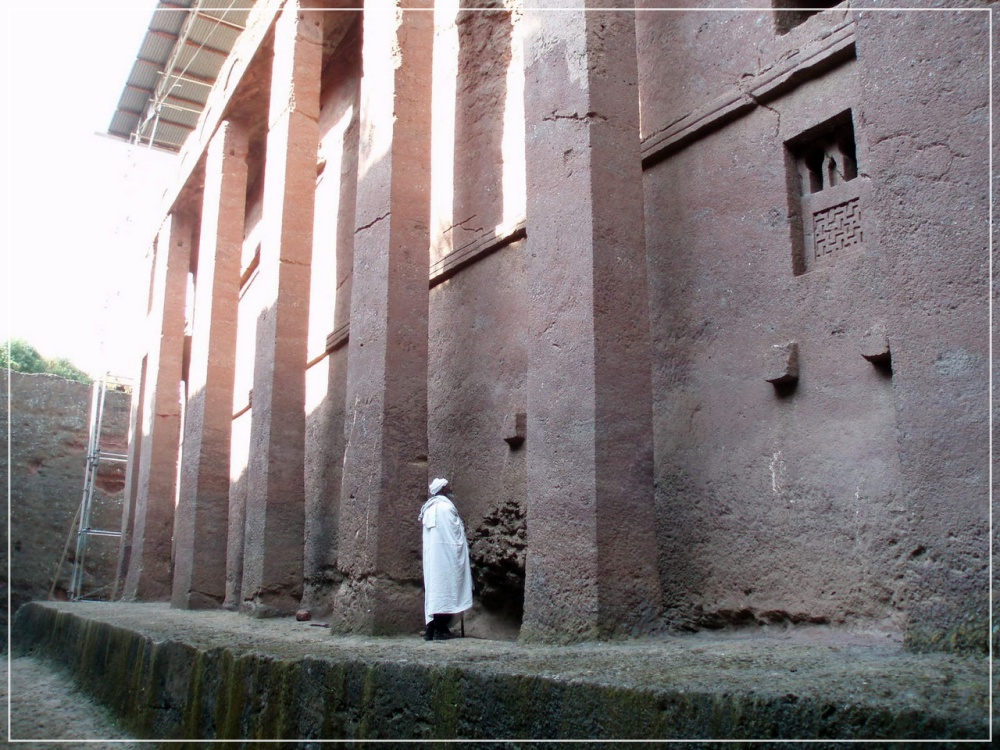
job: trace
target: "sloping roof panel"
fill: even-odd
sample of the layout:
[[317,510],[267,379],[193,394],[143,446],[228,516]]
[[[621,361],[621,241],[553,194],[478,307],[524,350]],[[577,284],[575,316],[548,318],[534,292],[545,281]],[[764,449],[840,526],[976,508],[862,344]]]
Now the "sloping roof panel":
[[183,74],[189,74],[191,77],[214,80],[225,58],[214,53],[208,53],[203,48],[186,44],[179,50],[174,67],[175,72]]
[[138,53],[138,57],[144,60],[155,62],[161,64],[166,64],[177,41],[177,36],[161,36],[164,32],[147,31],[146,35]]
[[240,0],[240,10],[232,9],[233,0],[162,0],[157,4],[108,130],[109,135],[177,151],[182,147],[188,133],[194,129],[221,68],[237,41],[255,0]]
[[171,32],[176,35],[180,32],[187,15],[182,9],[190,9],[196,0],[171,0],[171,2],[160,2],[153,14],[149,26],[150,30]]
[[187,128],[182,128],[169,123],[165,123],[161,120],[156,124],[155,133],[155,143],[158,147],[176,151],[180,150],[190,132]]
[[193,42],[215,48],[231,48],[235,44],[240,32],[231,26],[220,23],[214,15],[211,19],[205,15],[198,15],[192,24],[190,32],[190,37]]
[[149,97],[149,90],[135,88],[127,86],[123,91],[118,104],[118,110],[128,113],[141,113]]
[[140,119],[139,115],[124,111],[120,108],[114,113],[111,124],[109,128],[109,133],[114,131],[130,133],[134,131],[138,124]]
[[136,89],[152,91],[155,87],[158,77],[157,73],[158,67],[154,64],[138,60],[134,64],[130,74],[128,75],[126,86]]

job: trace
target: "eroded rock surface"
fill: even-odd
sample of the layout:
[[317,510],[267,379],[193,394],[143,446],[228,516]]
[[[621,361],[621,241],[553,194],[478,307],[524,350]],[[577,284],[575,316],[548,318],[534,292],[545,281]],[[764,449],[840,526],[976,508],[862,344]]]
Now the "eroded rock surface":
[[470,535],[470,553],[475,591],[484,608],[497,614],[519,623],[523,614],[526,543],[525,510],[516,502],[509,500],[497,506],[486,515],[481,523]]

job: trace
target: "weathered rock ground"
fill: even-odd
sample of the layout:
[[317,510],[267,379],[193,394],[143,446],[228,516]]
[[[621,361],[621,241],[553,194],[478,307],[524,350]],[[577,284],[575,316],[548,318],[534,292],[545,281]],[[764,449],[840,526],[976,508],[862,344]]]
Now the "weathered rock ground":
[[86,693],[107,705],[133,737],[190,738],[314,739],[318,738],[673,739],[987,739],[989,734],[989,666],[986,658],[906,652],[887,635],[814,628],[748,631],[557,647],[476,638],[428,643],[417,637],[332,636],[327,629],[289,619],[255,620],[226,611],[181,612],[161,604],[83,603],[26,604],[13,621],[13,739],[22,728],[37,733],[50,724],[37,719],[48,710],[23,691],[39,691],[39,680],[20,676],[42,659],[63,666]]
[[[138,750],[143,744],[125,741],[132,739],[108,709],[81,690],[65,670],[44,659],[24,656],[0,661],[0,694],[6,707],[8,696],[8,673],[10,677],[10,737],[19,740],[60,740],[60,742],[26,742],[17,746],[32,750],[83,747],[93,750]],[[7,725],[4,721],[0,731],[0,740],[7,741]]]

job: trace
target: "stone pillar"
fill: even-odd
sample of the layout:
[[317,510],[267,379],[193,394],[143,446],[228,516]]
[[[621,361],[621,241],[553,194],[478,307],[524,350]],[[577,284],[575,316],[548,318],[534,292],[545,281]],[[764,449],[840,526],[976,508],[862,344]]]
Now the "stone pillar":
[[[990,395],[990,301],[995,289],[986,268],[990,238],[990,172],[985,163],[990,147],[1000,148],[1000,139],[990,138],[990,119],[971,115],[987,111],[991,100],[990,65],[996,81],[1000,60],[989,52],[998,45],[1000,28],[984,14],[955,8],[943,13],[860,14],[857,24],[857,73],[861,95],[861,116],[855,115],[856,135],[868,144],[865,170],[872,182],[865,245],[873,248],[871,276],[884,292],[891,357],[896,440],[903,477],[897,492],[904,500],[905,535],[898,540],[913,550],[906,555],[905,592],[898,598],[905,612],[905,645],[914,651],[947,650],[981,654],[997,648],[996,618],[990,612],[1000,601],[1000,579],[990,585],[990,549],[997,550],[997,526],[990,519],[1000,487],[989,487],[991,461],[994,483],[1000,481],[990,443],[990,410],[995,444],[1000,437],[1000,401]],[[994,235],[994,253],[1000,246],[1000,236]]]
[[319,101],[323,35],[323,11],[306,9],[301,1],[289,1],[276,19],[263,205],[263,227],[258,284],[263,284],[267,302],[257,324],[242,590],[242,610],[258,616],[294,612],[302,595],[304,512],[304,388],[315,187],[317,171]]
[[413,631],[422,627],[421,538],[416,517],[427,495],[427,330],[429,274],[431,60],[433,43],[433,13],[403,12],[403,8],[431,7],[431,3],[382,3],[366,6],[364,25],[361,127],[347,395],[346,446],[343,475],[338,565],[345,578],[335,600],[334,630],[382,633]]
[[152,296],[148,320],[155,340],[147,356],[136,496],[132,533],[132,547],[122,597],[129,600],[166,600],[170,597],[172,578],[172,541],[181,417],[181,385],[184,343],[185,301],[194,227],[191,219],[182,213],[172,213],[167,218],[158,236],[154,260]]
[[[634,14],[627,11],[596,12],[585,2],[590,11],[526,12],[525,103],[527,149],[527,229],[529,254],[528,479],[526,590],[522,639],[562,641],[633,634],[650,628],[661,611],[654,515],[651,375]],[[580,0],[564,0],[567,8],[581,6]]]
[[195,293],[195,309],[177,512],[175,522],[175,560],[172,606],[183,608],[211,608],[220,606],[225,598],[226,548],[230,478],[230,449],[241,253],[244,233],[247,180],[247,133],[236,123],[222,122],[208,148]]

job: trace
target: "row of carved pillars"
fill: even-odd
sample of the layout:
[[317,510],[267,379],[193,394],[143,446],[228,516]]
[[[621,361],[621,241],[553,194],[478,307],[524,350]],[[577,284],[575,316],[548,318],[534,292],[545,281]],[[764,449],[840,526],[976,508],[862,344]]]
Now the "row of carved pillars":
[[[563,13],[525,11],[525,91],[529,310],[527,513],[529,536],[523,634],[529,638],[566,639],[638,632],[655,622],[660,610],[653,511],[652,406],[634,22],[631,13],[587,12],[574,0]],[[147,357],[130,471],[137,471],[130,529],[125,598],[170,598],[179,607],[216,606],[226,594],[225,576],[239,575],[241,608],[254,613],[289,612],[302,582],[305,341],[317,151],[322,14],[290,2],[276,22],[260,280],[273,286],[274,303],[258,321],[247,498],[244,517],[228,505],[230,428],[235,324],[246,176],[246,137],[234,123],[222,125],[208,149],[198,274],[182,461],[177,471],[181,413],[178,391],[183,334],[183,293],[193,229],[179,214],[169,217],[158,238],[150,316],[160,336]],[[415,516],[427,488],[428,249],[429,245],[433,13],[404,11],[391,2],[365,11],[360,111],[361,131],[347,384],[347,438],[340,503],[338,566],[345,578],[334,604],[337,629],[403,633],[421,622],[420,533]],[[228,566],[221,540],[234,524]],[[173,495],[180,476],[175,527]],[[231,550],[242,542],[242,561]]]

